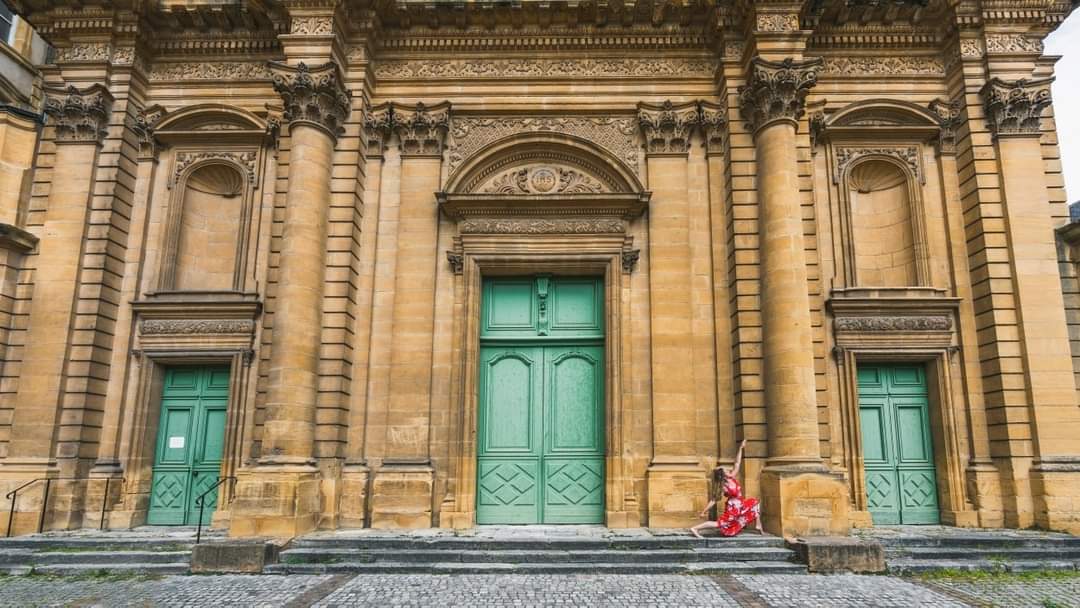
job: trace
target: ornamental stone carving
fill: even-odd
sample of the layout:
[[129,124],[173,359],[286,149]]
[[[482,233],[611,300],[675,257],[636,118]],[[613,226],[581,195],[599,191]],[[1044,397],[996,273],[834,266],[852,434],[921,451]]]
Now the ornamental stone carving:
[[953,323],[951,317],[942,315],[934,315],[932,316],[865,316],[837,317],[834,321],[834,328],[838,331],[865,332],[888,331],[948,331],[952,329]]
[[627,228],[622,220],[605,218],[569,219],[492,219],[477,218],[462,220],[458,225],[460,234],[624,234]]
[[465,79],[515,79],[565,77],[611,78],[673,76],[712,77],[717,67],[716,61],[708,58],[618,58],[565,60],[561,59],[432,59],[420,60],[388,60],[377,63],[374,67],[376,78],[382,80]]
[[792,32],[800,29],[799,16],[793,13],[764,13],[756,15],[756,30],[764,32]]
[[385,103],[369,109],[364,113],[363,119],[364,131],[366,140],[367,156],[378,157],[382,156],[393,126],[393,109],[391,104]]
[[642,103],[638,104],[638,121],[644,137],[647,155],[684,155],[688,153],[693,130],[701,121],[698,103],[692,102],[675,105],[668,101],[660,105]]
[[817,83],[817,74],[823,62],[820,58],[796,62],[790,58],[780,62],[775,62],[756,57],[752,61],[748,77],[748,84],[739,88],[738,92],[742,114],[751,130],[756,131],[777,121],[797,122],[805,112],[805,100],[810,90]]
[[401,152],[404,157],[430,156],[441,157],[446,136],[449,129],[451,104],[445,101],[430,107],[421,102],[412,107],[394,104],[392,108],[391,124],[400,141]]
[[187,169],[193,165],[204,161],[217,160],[225,161],[243,170],[245,176],[250,184],[254,184],[256,177],[256,167],[257,155],[255,151],[214,151],[210,152],[178,152],[176,157],[174,170],[169,184],[170,188],[174,186]]
[[290,33],[300,35],[329,35],[333,33],[333,19],[329,16],[302,16],[292,18],[290,25]]
[[1017,135],[1038,135],[1040,131],[1040,118],[1044,109],[1051,104],[1050,85],[1054,79],[1021,80],[1009,82],[993,77],[983,88],[982,92],[987,120],[991,130],[996,136]]
[[541,165],[515,168],[498,175],[478,190],[481,194],[523,195],[585,194],[611,192],[609,188],[599,180],[577,169],[550,165]]
[[343,124],[350,111],[350,94],[344,87],[340,71],[335,63],[330,62],[311,68],[303,63],[293,66],[277,62],[270,62],[273,86],[283,99],[285,108],[284,115],[285,120],[291,123],[303,123],[322,129],[335,138],[343,132]]
[[943,154],[956,154],[956,147],[957,130],[961,122],[963,106],[959,100],[949,101],[937,99],[929,103],[929,109],[937,115],[941,129],[938,142],[938,151]]
[[146,335],[180,335],[203,334],[240,334],[253,333],[255,328],[255,321],[242,319],[200,319],[196,320],[182,319],[148,319],[141,322],[141,334]]
[[108,123],[113,97],[103,85],[95,84],[81,90],[73,86],[64,87],[46,87],[45,112],[56,127],[55,143],[101,143]]
[[944,61],[937,57],[907,56],[889,56],[885,57],[877,56],[833,56],[823,58],[822,72],[834,76],[896,75],[926,75],[939,76],[945,74],[946,68]]
[[728,122],[726,108],[720,105],[702,101],[700,105],[700,122],[704,138],[706,154],[721,154],[725,153]]
[[446,253],[447,260],[454,274],[462,274],[464,266],[464,257],[463,253],[457,251],[447,250]]
[[270,67],[264,62],[196,62],[194,63],[177,63],[155,64],[149,73],[149,80],[154,81],[217,80],[227,81],[236,80],[266,80],[271,78]]
[[900,146],[896,147],[842,147],[836,148],[836,166],[833,177],[835,183],[840,183],[842,178],[856,161],[869,156],[883,156],[892,158],[902,162],[909,168],[911,174],[923,184],[925,180],[920,161],[919,147],[915,146]]
[[81,62],[108,61],[112,50],[110,44],[101,42],[103,43],[75,43],[70,46],[57,48],[55,52],[55,63]]
[[986,37],[986,49],[988,54],[1042,54],[1043,50],[1043,44],[1041,40],[1020,34],[988,34]]
[[628,250],[624,250],[621,255],[621,263],[623,272],[628,274],[633,272],[636,267],[640,257],[640,249],[632,249]]

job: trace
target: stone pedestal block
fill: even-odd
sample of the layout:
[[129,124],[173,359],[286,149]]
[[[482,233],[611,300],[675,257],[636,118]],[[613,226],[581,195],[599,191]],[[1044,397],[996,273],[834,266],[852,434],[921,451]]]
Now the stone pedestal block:
[[367,517],[367,506],[370,476],[370,470],[364,465],[347,465],[342,472],[340,491],[339,516],[339,527],[344,528],[365,528]]
[[202,544],[197,545],[193,548],[191,560],[191,571],[197,573],[261,573],[266,564],[276,563],[279,547],[271,542],[225,542]]
[[846,536],[849,532],[849,501],[847,485],[841,475],[804,468],[766,467],[761,476],[762,507],[763,525],[768,532],[785,537],[831,536]]
[[790,547],[797,553],[799,561],[807,565],[809,571],[813,573],[841,573],[845,572],[862,573],[880,573],[885,571],[886,565],[883,545],[876,541],[855,539],[844,537],[817,537],[819,538],[800,539]]
[[1080,535],[1080,464],[1060,465],[1043,465],[1035,466],[1031,472],[1031,483],[1033,499],[1035,525],[1040,528]]
[[313,530],[317,527],[320,510],[320,481],[317,468],[305,466],[290,466],[278,467],[262,466],[238,472],[229,531],[230,536],[257,536],[290,537],[300,535]]
[[655,528],[672,528],[687,527],[700,521],[699,514],[708,501],[708,487],[706,474],[697,463],[675,464],[667,464],[653,463],[647,473],[649,513],[647,526]]
[[371,527],[382,529],[405,529],[426,528],[432,526],[432,505],[434,486],[434,471],[430,465],[411,465],[385,464],[374,475],[371,490]]

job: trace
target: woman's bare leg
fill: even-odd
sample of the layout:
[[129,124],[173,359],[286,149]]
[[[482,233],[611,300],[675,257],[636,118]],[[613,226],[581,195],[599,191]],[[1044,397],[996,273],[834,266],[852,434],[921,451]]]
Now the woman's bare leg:
[[690,532],[697,538],[705,538],[700,534],[700,530],[716,528],[718,527],[717,521],[709,520],[690,528]]

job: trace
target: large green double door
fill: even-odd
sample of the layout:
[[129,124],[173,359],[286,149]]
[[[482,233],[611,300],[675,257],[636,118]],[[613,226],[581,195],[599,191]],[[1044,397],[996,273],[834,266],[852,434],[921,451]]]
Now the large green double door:
[[875,524],[935,524],[939,522],[936,479],[928,410],[927,385],[923,367],[911,365],[858,365],[858,380],[860,416],[868,507]]
[[[229,367],[178,367],[167,370],[163,387],[160,418],[153,471],[148,523],[160,525],[197,524],[200,510],[195,500],[218,482],[222,461],[229,382]],[[217,503],[217,490],[213,490],[204,499],[204,523],[208,523]]]
[[520,279],[494,279],[485,281],[483,293],[479,398],[477,520],[478,524],[603,523],[604,501],[604,444],[603,287],[600,279],[535,277]]

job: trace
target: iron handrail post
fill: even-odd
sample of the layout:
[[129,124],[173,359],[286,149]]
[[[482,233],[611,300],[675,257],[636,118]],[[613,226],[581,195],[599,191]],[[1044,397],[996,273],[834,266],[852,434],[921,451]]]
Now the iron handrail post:
[[111,479],[110,477],[105,477],[105,486],[103,494],[102,510],[101,519],[99,527],[99,530],[104,530],[106,514],[106,507],[108,500],[108,492]]
[[18,492],[24,488],[42,479],[43,478],[35,478],[10,491],[4,496],[11,501],[9,511],[9,519],[6,532],[6,537],[10,537],[13,523],[15,506]]
[[196,504],[199,508],[199,516],[197,524],[197,533],[196,544],[200,544],[201,540],[201,531],[204,513],[204,497],[219,487],[225,482],[229,480],[235,481],[235,477],[231,476],[225,476],[218,479],[216,483],[201,494],[195,500]]
[[44,489],[38,528],[37,532],[40,533],[43,531],[44,520],[47,507],[47,503],[49,492],[51,485],[52,478],[46,478],[45,480],[46,484]]

